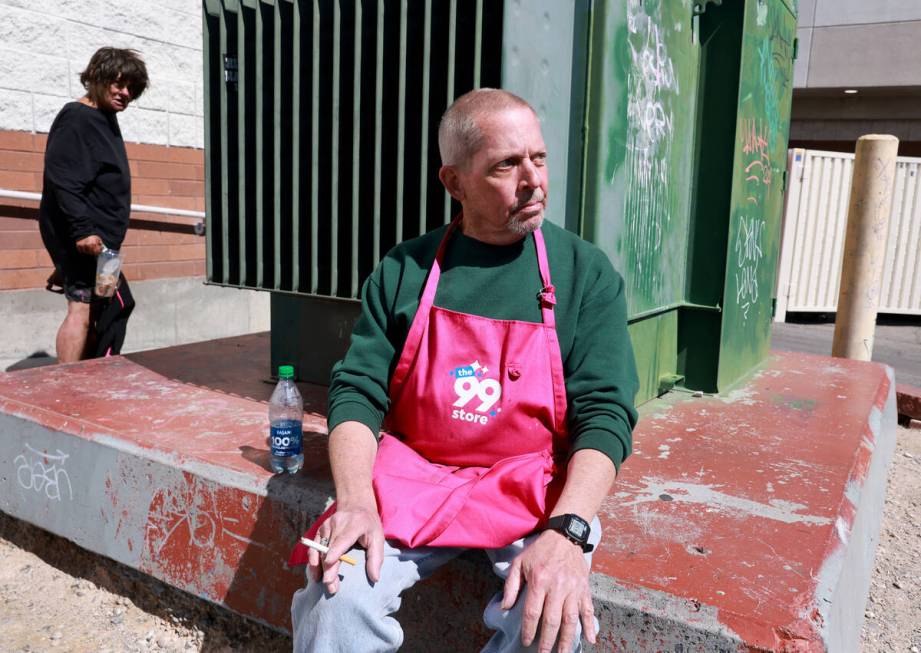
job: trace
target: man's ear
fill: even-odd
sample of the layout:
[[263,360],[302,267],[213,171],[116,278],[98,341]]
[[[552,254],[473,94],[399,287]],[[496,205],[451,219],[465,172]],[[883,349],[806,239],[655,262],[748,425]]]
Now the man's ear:
[[450,195],[459,202],[463,202],[465,195],[462,183],[454,167],[445,165],[441,167],[438,174],[440,180]]

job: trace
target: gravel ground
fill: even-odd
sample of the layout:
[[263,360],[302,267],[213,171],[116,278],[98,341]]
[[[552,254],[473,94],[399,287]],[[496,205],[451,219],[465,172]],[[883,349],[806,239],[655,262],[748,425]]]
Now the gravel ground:
[[921,649],[921,430],[911,430],[899,427],[897,448],[889,473],[885,511],[862,633],[861,648],[864,653],[880,653],[892,651],[918,653]]
[[[179,591],[134,570],[84,550],[71,543],[0,513],[0,652],[39,652],[43,651],[111,653],[142,651],[268,652],[291,650],[290,638]],[[918,653],[921,648],[921,431],[899,428],[897,450],[889,476],[885,514],[861,641],[863,653],[896,651]]]
[[119,653],[143,651],[266,652],[291,650],[290,638],[178,590],[121,564],[86,551],[66,540],[14,519],[0,512],[0,653],[29,652]]

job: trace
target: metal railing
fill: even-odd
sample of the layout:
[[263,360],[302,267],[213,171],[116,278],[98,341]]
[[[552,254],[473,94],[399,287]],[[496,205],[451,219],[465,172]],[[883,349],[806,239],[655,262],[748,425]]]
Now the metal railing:
[[[131,212],[137,212],[195,218],[199,219],[194,225],[195,233],[202,236],[205,232],[205,226],[203,221],[205,217],[205,213],[200,211],[189,210],[138,204],[131,204]],[[41,201],[41,195],[40,193],[0,189],[0,198],[5,198],[32,201]]]

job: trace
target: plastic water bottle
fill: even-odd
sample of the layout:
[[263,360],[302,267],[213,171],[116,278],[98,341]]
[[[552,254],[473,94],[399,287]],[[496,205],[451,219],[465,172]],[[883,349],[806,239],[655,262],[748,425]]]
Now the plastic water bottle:
[[272,394],[269,404],[271,467],[275,473],[287,472],[292,475],[301,469],[304,459],[302,441],[303,400],[293,380],[293,367],[289,365],[281,365],[278,371],[279,380]]

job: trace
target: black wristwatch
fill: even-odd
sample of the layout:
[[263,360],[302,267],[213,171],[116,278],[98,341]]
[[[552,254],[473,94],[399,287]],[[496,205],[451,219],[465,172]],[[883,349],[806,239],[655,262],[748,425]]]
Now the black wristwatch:
[[572,542],[581,547],[584,553],[591,552],[595,546],[587,542],[590,534],[590,524],[576,514],[563,514],[549,519],[543,530],[555,530],[559,532]]

